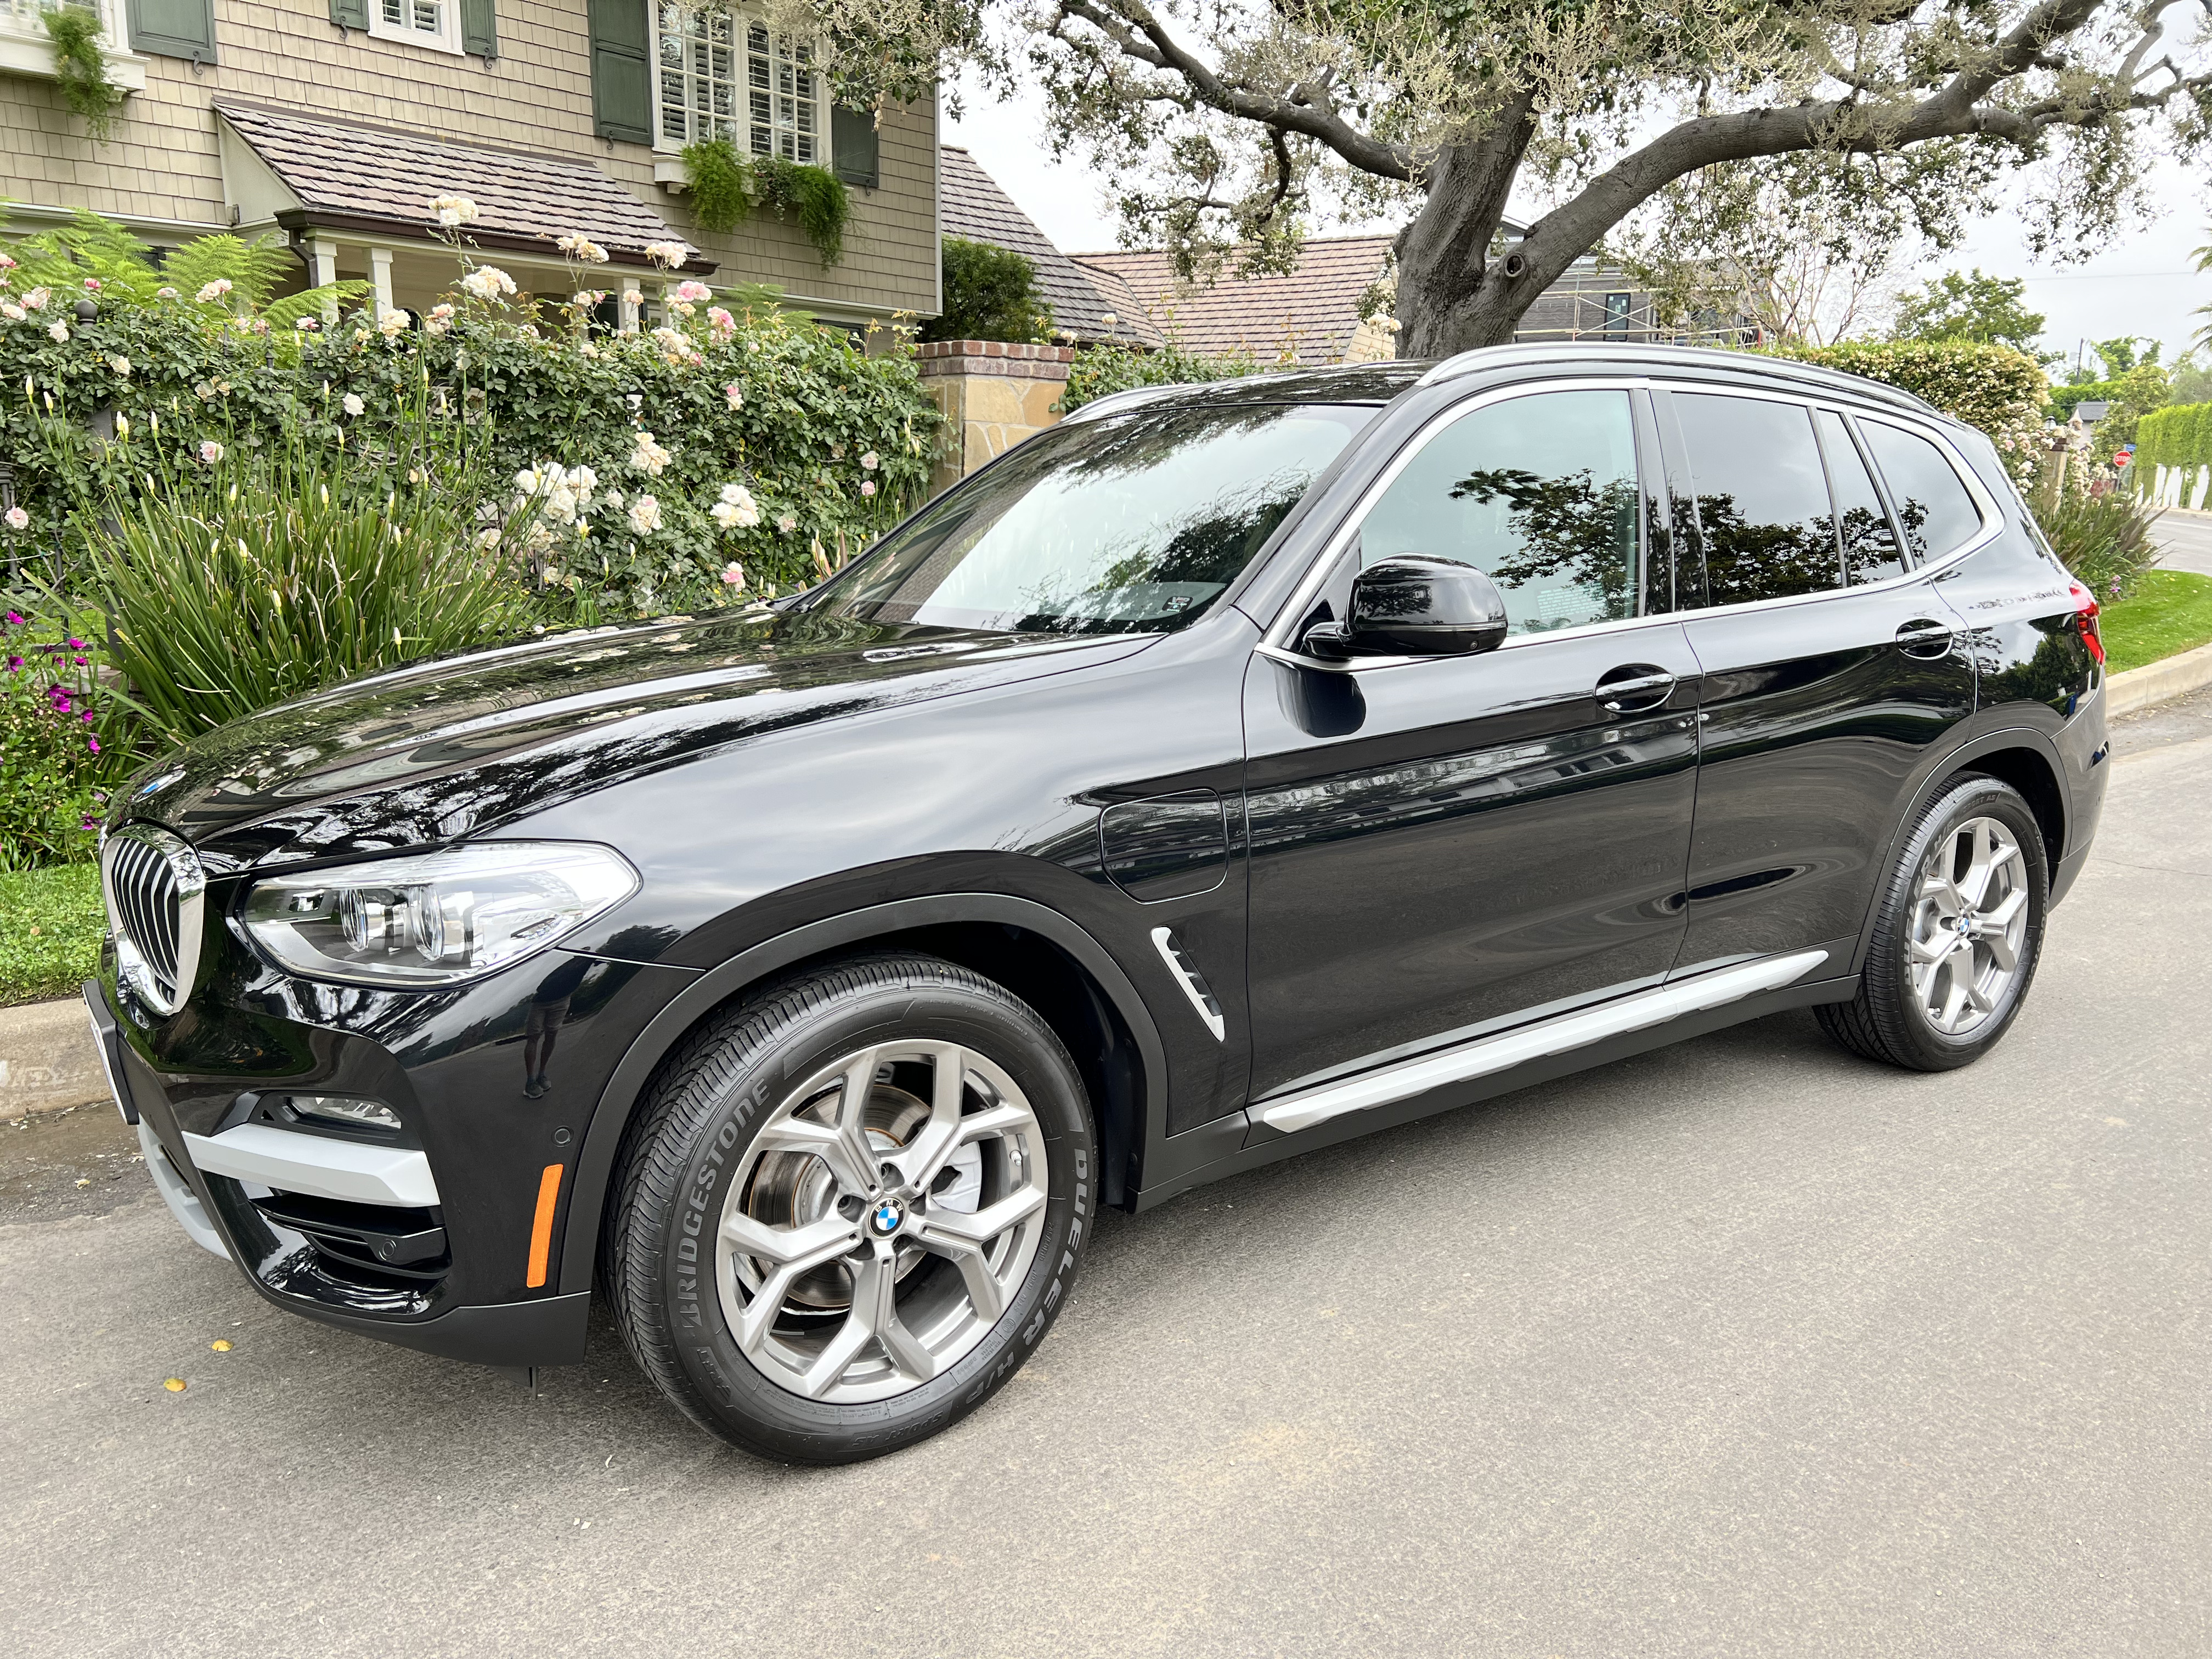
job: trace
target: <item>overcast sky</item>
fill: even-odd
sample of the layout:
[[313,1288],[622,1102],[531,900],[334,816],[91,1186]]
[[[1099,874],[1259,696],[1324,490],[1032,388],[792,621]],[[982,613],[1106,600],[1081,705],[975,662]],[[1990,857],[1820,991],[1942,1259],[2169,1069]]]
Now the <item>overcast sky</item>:
[[[2211,211],[2195,199],[2180,167],[2162,168],[2158,195],[2176,207],[2154,224],[2136,228],[2115,240],[2110,251],[2081,264],[2039,267],[2032,264],[2013,220],[2002,216],[1975,225],[1964,245],[1911,275],[1909,285],[1950,269],[1981,268],[1987,274],[2027,278],[2029,308],[2046,315],[2044,349],[2073,355],[2080,340],[2127,333],[2160,339],[2170,362],[2210,319],[2190,315],[2212,301],[2212,276],[2195,272],[2191,251],[2212,241]],[[1077,159],[1056,164],[1041,142],[1042,124],[1036,101],[1026,97],[1003,105],[971,91],[964,121],[946,120],[947,142],[964,146],[1058,246],[1072,253],[1117,246],[1117,231],[1108,184]]]

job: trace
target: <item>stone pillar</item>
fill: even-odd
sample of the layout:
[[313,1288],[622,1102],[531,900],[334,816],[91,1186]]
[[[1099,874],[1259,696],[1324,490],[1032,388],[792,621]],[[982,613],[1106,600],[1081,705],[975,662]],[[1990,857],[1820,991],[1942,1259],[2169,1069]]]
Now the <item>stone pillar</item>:
[[1054,406],[1064,393],[1074,351],[1068,347],[972,340],[925,342],[917,347],[918,370],[924,391],[946,416],[948,424],[931,481],[933,494],[939,493],[1015,445],[1059,421]]

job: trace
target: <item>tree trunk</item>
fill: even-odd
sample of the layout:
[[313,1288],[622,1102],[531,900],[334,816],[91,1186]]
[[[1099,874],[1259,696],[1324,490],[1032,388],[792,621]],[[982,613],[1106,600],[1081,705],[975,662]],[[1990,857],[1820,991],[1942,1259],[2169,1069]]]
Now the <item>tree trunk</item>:
[[1498,112],[1479,138],[1445,147],[1430,170],[1425,204],[1397,240],[1397,316],[1401,325],[1401,356],[1437,358],[1474,347],[1510,342],[1515,325],[1544,284],[1504,274],[1506,259],[1489,257],[1516,175],[1534,130],[1533,96],[1524,94]]

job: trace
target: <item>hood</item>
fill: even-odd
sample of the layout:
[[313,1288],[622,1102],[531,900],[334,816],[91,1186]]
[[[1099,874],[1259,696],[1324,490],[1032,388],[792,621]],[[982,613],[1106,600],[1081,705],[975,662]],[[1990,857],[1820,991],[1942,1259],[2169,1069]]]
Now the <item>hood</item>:
[[200,738],[140,774],[111,803],[109,827],[136,819],[158,822],[196,845],[215,874],[249,864],[380,851],[451,840],[750,738],[1054,672],[1141,650],[1155,635],[1066,636],[978,632],[755,613],[573,631],[370,676],[263,711]]

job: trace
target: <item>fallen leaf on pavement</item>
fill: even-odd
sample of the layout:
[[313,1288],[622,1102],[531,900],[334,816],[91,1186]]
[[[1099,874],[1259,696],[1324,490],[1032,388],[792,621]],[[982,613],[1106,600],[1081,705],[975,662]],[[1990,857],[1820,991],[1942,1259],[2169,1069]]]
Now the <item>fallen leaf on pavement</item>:
[[213,1351],[220,1352],[231,1351],[234,1346],[228,1339],[217,1339],[210,1345]]
[[184,1379],[173,1376],[165,1379],[163,1385],[164,1389],[173,1393],[184,1391],[188,1387]]

